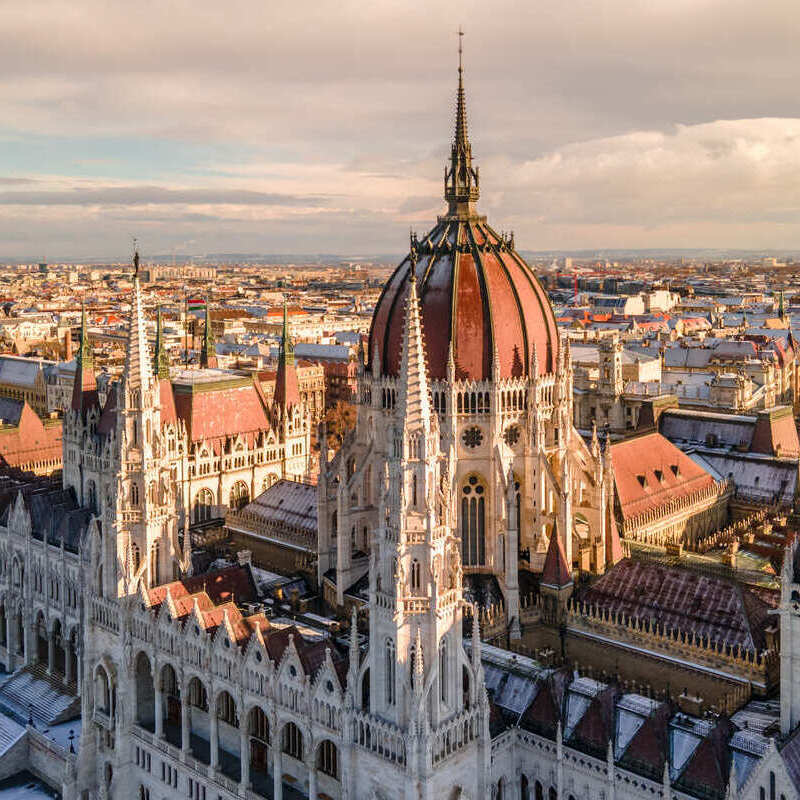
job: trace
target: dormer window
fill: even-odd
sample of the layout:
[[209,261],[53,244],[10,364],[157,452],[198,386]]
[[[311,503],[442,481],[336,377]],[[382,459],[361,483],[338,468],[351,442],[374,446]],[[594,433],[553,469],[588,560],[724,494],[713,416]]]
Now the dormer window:
[[670,466],[670,467],[675,477],[679,477],[680,473],[680,470],[678,464],[674,464]]
[[663,472],[659,469],[655,469],[654,472],[656,479],[661,483],[663,483]]
[[639,483],[642,488],[646,488],[647,486],[647,480],[645,475],[644,474],[640,474],[636,476]]

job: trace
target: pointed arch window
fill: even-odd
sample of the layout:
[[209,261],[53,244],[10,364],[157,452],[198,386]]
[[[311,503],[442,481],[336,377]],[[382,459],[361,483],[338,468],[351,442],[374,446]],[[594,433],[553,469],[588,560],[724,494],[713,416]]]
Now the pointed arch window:
[[212,508],[214,501],[212,492],[207,488],[203,488],[196,495],[194,507],[194,521],[198,523],[208,521],[212,516]]
[[418,591],[421,586],[421,567],[420,563],[417,559],[413,559],[411,566],[411,587],[412,591]]
[[133,507],[137,507],[139,504],[139,486],[135,483],[130,484],[130,505]]
[[395,683],[396,669],[396,653],[393,639],[387,639],[385,646],[385,694],[387,706],[394,706],[396,702],[396,687]]
[[157,586],[160,584],[159,553],[159,546],[156,542],[152,547],[150,553],[150,583],[151,587]]
[[486,488],[482,480],[476,475],[470,475],[462,488],[461,517],[461,543],[462,561],[465,566],[485,566],[485,522]]

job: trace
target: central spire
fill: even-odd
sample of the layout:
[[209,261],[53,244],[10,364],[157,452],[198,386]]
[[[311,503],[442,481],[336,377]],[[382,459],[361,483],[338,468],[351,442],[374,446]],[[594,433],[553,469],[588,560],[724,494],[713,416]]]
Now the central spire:
[[457,100],[455,130],[449,167],[445,167],[444,181],[445,185],[444,199],[448,202],[450,215],[471,216],[475,213],[474,205],[479,196],[479,169],[472,166],[471,146],[468,134],[465,92],[463,82],[463,51],[462,46],[463,32],[459,28],[459,58]]
[[125,380],[129,388],[138,387],[146,391],[151,385],[152,369],[147,341],[145,320],[142,303],[139,273],[139,254],[137,249],[133,257],[134,271],[134,285],[131,306],[131,314],[129,323],[125,365]]

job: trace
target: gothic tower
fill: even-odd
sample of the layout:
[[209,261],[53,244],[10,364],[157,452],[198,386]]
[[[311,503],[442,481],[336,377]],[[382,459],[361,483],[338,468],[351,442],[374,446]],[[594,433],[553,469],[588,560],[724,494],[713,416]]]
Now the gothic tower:
[[115,486],[113,516],[116,562],[106,574],[106,589],[121,597],[135,591],[139,581],[148,586],[155,586],[177,576],[181,567],[175,496],[176,482],[162,438],[160,408],[160,386],[150,361],[138,270],[140,257],[137,251],[134,256],[135,273],[124,370],[116,395],[115,410],[115,446],[113,456]]

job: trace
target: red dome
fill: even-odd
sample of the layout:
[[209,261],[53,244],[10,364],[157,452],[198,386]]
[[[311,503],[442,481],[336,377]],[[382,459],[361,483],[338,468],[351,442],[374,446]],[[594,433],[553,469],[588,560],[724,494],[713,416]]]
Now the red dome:
[[[476,211],[475,204],[479,196],[479,170],[473,166],[460,61],[456,119],[450,164],[445,171],[445,198],[449,205],[448,213],[415,248],[418,259],[416,267],[417,289],[421,307],[429,375],[433,380],[446,378],[448,351],[452,343],[457,379],[485,380],[492,377],[494,352],[498,355],[501,378],[528,376],[535,348],[540,375],[554,371],[559,344],[555,318],[546,294],[530,268],[514,249],[513,240],[500,237]],[[383,375],[397,376],[400,363],[402,333],[411,264],[410,255],[401,263],[384,288],[373,317],[368,358],[379,357]]]
[[[495,347],[502,378],[528,376],[535,346],[540,374],[554,371],[558,345],[556,321],[547,296],[531,270],[509,241],[499,236],[480,216],[446,216],[418,245],[417,286],[422,316],[429,374],[432,379],[446,378],[448,351],[452,343],[457,378],[477,380],[491,379]],[[383,290],[373,317],[370,339],[369,358],[379,357],[383,375],[397,376],[400,363],[402,334],[411,260],[408,256],[396,270]]]

